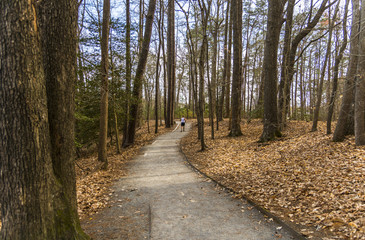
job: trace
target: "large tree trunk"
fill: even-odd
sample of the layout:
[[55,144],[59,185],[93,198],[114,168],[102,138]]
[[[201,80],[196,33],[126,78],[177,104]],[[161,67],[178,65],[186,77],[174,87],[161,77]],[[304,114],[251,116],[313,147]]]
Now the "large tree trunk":
[[0,140],[0,177],[2,193],[0,197],[2,224],[0,239],[89,239],[81,230],[78,218],[75,186],[74,155],[74,85],[76,78],[77,8],[77,2],[61,1],[42,1],[37,7],[29,1],[4,1],[0,3],[0,67],[0,106],[3,112],[0,116],[0,134],[5,137]]
[[353,14],[352,21],[350,43],[350,60],[347,73],[346,80],[343,93],[342,105],[340,111],[339,116],[335,130],[333,136],[333,141],[343,141],[346,135],[351,133],[353,128],[353,120],[351,116],[353,115],[354,86],[357,70],[359,45],[360,13],[359,4],[359,0],[352,0],[352,10]]
[[263,142],[275,139],[275,137],[281,136],[279,129],[277,111],[277,60],[278,48],[280,33],[282,22],[282,17],[284,5],[285,1],[279,0],[272,0],[274,1],[269,1],[268,14],[267,33],[265,42],[265,46],[263,66],[264,90],[264,125],[263,132],[260,138],[260,141]]
[[343,19],[343,41],[340,49],[338,54],[335,59],[334,71],[333,76],[333,84],[332,91],[330,96],[330,100],[327,118],[327,134],[331,134],[331,125],[334,108],[336,95],[337,95],[338,78],[339,72],[339,66],[343,56],[343,54],[346,48],[347,44],[347,17],[349,0],[346,0],[344,11],[345,11]]
[[[356,80],[355,104],[355,141],[357,146],[365,145],[365,112],[364,114],[365,108],[365,33],[364,26],[365,28],[365,23],[362,21],[360,25],[359,42],[359,55],[358,72],[358,76],[359,76]],[[365,16],[365,7],[361,7],[361,16]],[[365,0],[361,0],[361,6],[365,6]]]
[[103,9],[103,24],[102,28],[101,49],[101,85],[100,89],[101,93],[100,112],[100,126],[99,135],[98,156],[98,160],[103,163],[102,169],[106,169],[108,164],[107,157],[107,141],[108,119],[108,59],[108,54],[109,32],[110,10],[110,0],[104,0]]
[[56,186],[54,186],[54,204],[56,239],[88,239],[89,237],[83,232],[81,228],[77,211],[75,164],[75,137],[74,133],[75,125],[75,99],[74,94],[76,78],[76,67],[77,27],[78,5],[76,1],[54,0],[50,0],[40,4],[41,32],[44,69],[46,80],[48,114],[51,148],[51,153],[53,169],[56,180]]
[[128,125],[128,133],[127,138],[123,146],[125,147],[129,146],[133,144],[135,139],[136,123],[137,116],[140,103],[139,99],[141,99],[142,81],[146,66],[149,49],[150,42],[152,31],[152,26],[153,20],[156,4],[156,0],[150,0],[149,5],[148,12],[146,18],[144,37],[141,52],[140,50],[139,60],[134,81],[133,93],[133,99],[136,99],[132,103],[130,109],[130,117]]
[[122,144],[124,145],[125,142],[128,135],[129,110],[130,104],[131,81],[131,60],[130,41],[131,33],[130,12],[130,0],[126,0],[126,40],[125,38],[126,44],[126,78],[125,76],[126,82],[126,87],[124,105],[124,114],[123,135],[123,139]]
[[174,100],[175,90],[175,35],[175,0],[168,0],[168,17],[167,50],[167,59],[168,57],[167,66],[167,77],[168,87],[167,110],[167,116],[166,127],[168,128],[173,125],[174,117],[174,104],[175,98]]
[[242,62],[242,1],[238,0],[232,0],[232,9],[234,9],[233,32],[233,47],[234,51],[233,56],[233,71],[232,78],[231,113],[231,127],[230,131],[229,136],[234,137],[242,135],[240,124],[241,100],[240,93],[242,77],[242,66],[241,68]]

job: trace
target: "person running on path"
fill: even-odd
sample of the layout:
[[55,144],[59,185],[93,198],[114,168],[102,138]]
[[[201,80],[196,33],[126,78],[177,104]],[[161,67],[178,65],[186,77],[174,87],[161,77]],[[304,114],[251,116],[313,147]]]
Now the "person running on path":
[[185,125],[186,121],[184,117],[184,115],[181,119],[181,132],[184,131],[185,131]]

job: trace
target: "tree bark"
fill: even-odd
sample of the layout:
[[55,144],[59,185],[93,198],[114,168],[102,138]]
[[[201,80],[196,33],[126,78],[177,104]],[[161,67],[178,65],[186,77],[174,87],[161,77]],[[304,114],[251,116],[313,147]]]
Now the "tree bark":
[[123,134],[123,138],[122,145],[124,145],[128,135],[129,110],[130,106],[131,88],[131,58],[130,43],[131,33],[130,12],[130,0],[126,0],[126,37],[125,35],[126,41],[126,78],[126,87],[124,105],[124,115]]
[[[289,0],[287,5],[285,27],[284,45],[283,52],[282,60],[281,73],[281,77],[278,92],[279,90],[279,96],[281,96],[279,99],[279,109],[283,109],[284,105],[286,104],[285,101],[284,95],[285,84],[287,84],[288,72],[288,64],[290,52],[291,41],[292,27],[293,23],[293,19],[295,0]],[[281,113],[283,112],[281,111],[278,112],[278,117],[280,125],[280,128],[283,129],[286,121],[286,115]]]
[[349,0],[346,0],[345,4],[343,22],[343,41],[338,54],[335,59],[334,71],[333,76],[333,84],[332,91],[330,96],[330,100],[328,112],[327,117],[327,134],[331,134],[332,133],[331,129],[331,125],[334,108],[336,95],[337,95],[338,77],[339,73],[339,69],[340,63],[343,57],[343,54],[346,48],[347,44],[347,17]]
[[278,48],[280,33],[282,22],[282,17],[284,6],[285,1],[279,0],[272,0],[274,1],[269,1],[268,12],[267,33],[265,42],[265,46],[263,66],[264,90],[264,125],[263,132],[260,138],[260,142],[264,142],[269,141],[281,136],[281,134],[279,130],[277,110],[277,60]]
[[161,22],[163,13],[162,11],[162,7],[163,3],[164,2],[160,1],[160,15],[158,21],[158,34],[159,38],[158,49],[156,65],[156,77],[155,82],[156,80],[155,103],[155,134],[159,133],[158,132],[158,121],[159,115],[158,111],[159,107],[159,97],[160,95],[159,90],[160,92],[159,81],[160,72],[159,70],[160,66],[160,62],[161,42],[162,35],[161,28]]
[[229,62],[228,55],[228,35],[229,23],[230,1],[228,1],[227,4],[226,15],[224,33],[224,57],[223,74],[221,90],[221,96],[219,100],[219,110],[217,114],[219,115],[219,121],[223,121],[223,109],[225,97],[225,92],[226,86],[228,83],[228,76],[227,78],[228,72],[228,60]]
[[54,189],[54,204],[56,239],[90,239],[81,228],[77,210],[75,160],[75,83],[77,78],[77,74],[76,70],[77,62],[76,50],[77,46],[78,12],[78,3],[74,1],[58,0],[51,0],[40,3],[40,29],[42,41],[43,63],[46,82],[48,114],[51,149],[52,164],[56,182]]
[[101,40],[101,84],[100,91],[101,91],[100,114],[100,127],[99,134],[98,157],[98,161],[103,162],[102,169],[106,169],[108,165],[107,154],[107,141],[108,119],[108,67],[108,53],[109,33],[110,11],[110,0],[104,0],[103,9],[102,37]]
[[168,87],[167,110],[167,115],[166,128],[173,126],[174,114],[174,104],[175,98],[174,100],[175,90],[174,92],[175,86],[175,4],[175,0],[168,0],[168,17],[167,50],[167,59],[168,57],[167,66],[167,77]]
[[144,37],[141,52],[140,50],[139,60],[134,81],[133,92],[132,94],[135,101],[132,102],[130,109],[130,114],[129,112],[130,117],[128,125],[128,133],[127,138],[123,146],[125,147],[129,146],[133,144],[135,139],[136,123],[137,116],[140,103],[139,99],[141,99],[142,82],[144,73],[146,68],[148,54],[152,30],[153,19],[156,5],[156,0],[150,0],[149,5],[148,12],[146,18]]
[[229,135],[232,137],[241,136],[242,134],[240,126],[241,98],[240,95],[241,91],[242,73],[242,16],[242,1],[238,0],[232,0],[232,9],[234,9],[233,34],[233,50],[234,48],[233,57],[233,67],[232,82],[231,115],[231,127]]
[[0,169],[1,193],[0,198],[2,225],[0,239],[88,239],[87,235],[82,232],[78,218],[75,185],[74,156],[74,85],[76,78],[77,8],[77,2],[61,1],[50,1],[42,2],[36,6],[31,1],[1,1],[0,6],[0,77],[0,106],[2,110],[0,117],[0,133],[2,137],[0,141]]
[[[355,82],[356,86],[355,97],[355,142],[357,146],[365,145],[365,112],[364,114],[365,108],[365,33],[364,29],[365,25],[363,21],[360,23],[359,42],[359,54],[358,73],[358,77]],[[365,16],[365,7],[361,7],[361,16]],[[361,0],[361,6],[365,6],[365,0]]]
[[[309,19],[310,19],[306,27],[301,30],[293,39],[291,43],[289,58],[287,62],[287,81],[284,85],[284,88],[281,96],[279,91],[279,100],[283,103],[279,103],[279,113],[280,111],[284,118],[288,112],[290,100],[290,90],[293,79],[294,73],[294,68],[297,49],[300,43],[312,30],[316,26],[320,19],[324,11],[334,3],[327,5],[328,0],[324,0],[321,5],[313,19],[312,20],[310,15]],[[285,102],[284,100],[285,97]]]
[[352,0],[352,13],[353,11],[350,42],[350,60],[347,73],[345,85],[344,87],[342,103],[336,127],[333,136],[333,141],[343,141],[346,135],[350,134],[352,129],[351,125],[353,125],[352,117],[353,113],[354,90],[354,86],[357,70],[358,57],[359,45],[360,12],[359,5],[359,0]]
[[226,78],[225,87],[225,106],[224,117],[226,118],[230,117],[230,95],[231,89],[230,91],[231,81],[231,60],[232,40],[232,32],[234,15],[234,11],[232,6],[231,5],[230,12],[230,19],[228,33],[228,46],[227,55],[228,53],[227,60]]
[[[313,120],[312,128],[311,130],[312,132],[317,131],[317,127],[318,123],[320,108],[322,100],[323,88],[324,79],[326,71],[327,65],[327,63],[330,57],[332,44],[332,36],[334,24],[334,20],[333,21],[331,20],[336,18],[339,7],[339,4],[337,4],[335,11],[332,19],[331,18],[329,20],[329,29],[327,46],[326,53],[322,69],[318,87],[317,92],[316,107],[315,105]],[[330,12],[329,15],[330,16]]]

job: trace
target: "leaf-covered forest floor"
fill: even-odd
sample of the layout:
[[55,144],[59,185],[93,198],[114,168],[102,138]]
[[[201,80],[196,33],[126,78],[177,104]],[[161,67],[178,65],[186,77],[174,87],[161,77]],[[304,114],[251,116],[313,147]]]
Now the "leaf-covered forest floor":
[[[112,193],[110,188],[114,182],[127,174],[126,163],[139,153],[140,148],[148,144],[158,136],[172,130],[173,129],[168,129],[163,126],[159,126],[158,134],[154,134],[154,124],[151,120],[150,125],[150,133],[148,133],[147,124],[143,125],[136,131],[135,144],[125,149],[121,148],[121,154],[116,154],[116,148],[114,143],[112,147],[108,145],[108,170],[101,170],[102,163],[98,162],[96,149],[89,151],[86,157],[77,159],[75,163],[76,177],[76,186],[79,216],[81,221],[91,217],[96,213],[108,206],[108,202]],[[0,230],[2,225],[1,220],[0,221]],[[119,140],[123,140],[121,136]]]
[[115,145],[108,147],[108,170],[100,170],[102,163],[98,162],[97,153],[95,153],[88,157],[78,159],[76,162],[76,178],[78,210],[81,221],[85,220],[86,218],[90,218],[96,213],[108,206],[108,202],[112,193],[110,187],[114,182],[127,174],[126,163],[139,153],[140,148],[150,143],[156,137],[172,130],[173,129],[168,129],[163,126],[159,127],[158,134],[154,134],[154,123],[150,123],[150,133],[148,133],[147,124],[146,124],[137,130],[134,144],[125,149],[121,148],[121,154],[116,154],[116,150]]
[[330,239],[365,239],[365,147],[356,147],[352,136],[343,142],[335,143],[331,141],[332,135],[325,135],[326,125],[321,121],[317,132],[310,132],[312,122],[290,121],[281,138],[275,141],[263,144],[257,142],[262,132],[262,124],[260,120],[255,120],[248,124],[241,125],[243,136],[235,138],[228,137],[228,120],[219,123],[220,130],[215,132],[215,140],[211,140],[210,129],[206,121],[205,126],[205,131],[207,150],[203,152],[200,151],[200,142],[197,138],[197,127],[186,137],[182,140],[182,147],[183,151],[194,166],[215,180],[232,189],[237,193],[236,197],[246,197],[291,225],[308,238],[329,240]]

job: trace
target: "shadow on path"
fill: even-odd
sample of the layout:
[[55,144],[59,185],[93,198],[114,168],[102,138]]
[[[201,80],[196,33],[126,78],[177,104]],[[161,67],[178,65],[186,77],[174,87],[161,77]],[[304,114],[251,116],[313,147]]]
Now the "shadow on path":
[[[96,240],[117,239],[155,239],[178,240],[223,240],[227,239],[254,240],[295,239],[279,225],[259,212],[246,202],[232,198],[230,194],[218,187],[213,183],[197,174],[188,166],[179,150],[180,139],[187,134],[176,128],[176,131],[160,136],[152,144],[142,148],[140,154],[128,164],[129,172],[128,176],[122,178],[115,184],[111,207],[104,210],[83,224],[84,230]],[[186,125],[186,131],[190,130],[190,124]]]

